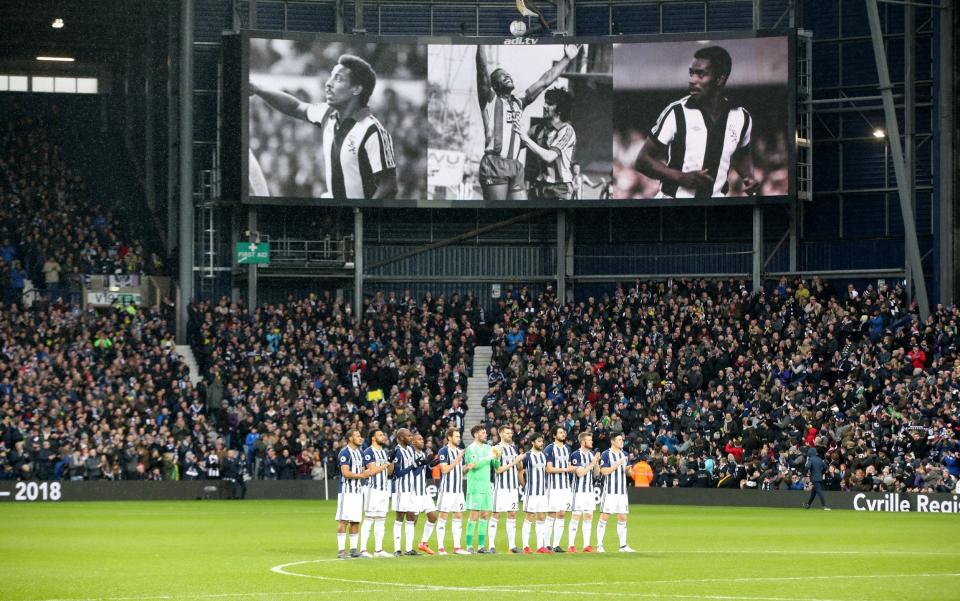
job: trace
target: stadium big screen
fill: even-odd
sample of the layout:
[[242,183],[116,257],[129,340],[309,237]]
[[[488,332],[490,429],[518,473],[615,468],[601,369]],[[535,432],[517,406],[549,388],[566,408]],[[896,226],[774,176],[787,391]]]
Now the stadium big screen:
[[672,36],[591,39],[475,38],[443,39],[339,36],[275,37],[248,31],[235,39],[238,85],[229,85],[225,116],[241,122],[234,146],[236,190],[242,201],[259,204],[502,207],[539,205],[545,207],[732,204],[787,201],[794,193],[795,150],[794,37],[791,31],[697,39]]

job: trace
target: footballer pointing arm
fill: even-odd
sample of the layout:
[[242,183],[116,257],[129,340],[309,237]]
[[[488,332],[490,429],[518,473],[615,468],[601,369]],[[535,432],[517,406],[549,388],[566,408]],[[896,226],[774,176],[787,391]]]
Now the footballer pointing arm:
[[266,90],[251,82],[249,85],[250,94],[260,96],[268,105],[285,114],[303,120],[307,120],[307,110],[310,104],[302,101],[287,92]]

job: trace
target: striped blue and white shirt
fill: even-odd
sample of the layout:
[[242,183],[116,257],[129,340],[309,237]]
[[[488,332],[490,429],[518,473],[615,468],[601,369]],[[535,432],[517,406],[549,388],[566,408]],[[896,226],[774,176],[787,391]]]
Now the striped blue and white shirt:
[[545,453],[531,450],[526,456],[524,462],[526,473],[526,481],[525,494],[527,497],[531,496],[546,495],[546,481],[547,475],[545,470],[547,461]]
[[[360,449],[351,449],[348,445],[338,453],[338,466],[347,466],[349,472],[356,474],[360,474],[364,471],[363,456]],[[364,484],[364,480],[354,479],[347,479],[341,473],[340,477],[339,490],[340,493],[360,493]]]
[[[376,450],[372,447],[369,447],[363,451],[363,465],[366,467],[372,464],[379,465],[389,462],[389,452],[383,448]],[[386,469],[366,479],[365,485],[373,489],[390,492],[390,487],[389,477]]]
[[429,468],[425,461],[427,455],[422,451],[416,449],[414,458],[416,463],[420,464],[412,473],[412,491],[419,495],[426,495],[426,481]]
[[[508,491],[519,490],[518,466],[514,466],[496,475],[494,481],[494,489]],[[516,447],[512,445],[500,445],[502,449],[501,465],[507,465],[513,462],[516,458],[518,454]]]
[[416,450],[411,446],[402,446],[398,445],[395,449],[393,462],[394,464],[394,474],[392,480],[392,488],[394,492],[403,493],[408,493],[415,492],[414,486],[416,459]]
[[[463,493],[463,477],[462,462],[447,473],[441,473],[439,492]],[[444,445],[438,452],[438,460],[441,465],[446,464],[451,464],[458,459],[464,450],[457,448],[452,448],[448,445]]]
[[378,177],[396,177],[396,161],[392,139],[379,120],[365,107],[356,112],[351,118],[341,119],[338,112],[326,103],[309,104],[306,115],[308,120],[321,130],[327,192],[324,196],[342,200],[370,198],[376,190]]
[[[544,451],[547,462],[551,463],[554,468],[562,469],[570,466],[570,449],[564,444],[551,443],[547,445]],[[547,474],[547,485],[550,490],[562,490],[570,488],[570,474],[566,473],[561,473],[557,474]]]
[[522,100],[514,95],[503,97],[498,96],[482,107],[481,114],[485,135],[485,154],[498,156],[509,159],[518,159],[522,148],[522,143],[519,136],[513,129],[513,124],[521,122],[524,105]]
[[725,197],[729,191],[728,176],[733,153],[750,145],[752,134],[751,116],[744,108],[725,102],[722,115],[714,122],[706,121],[702,112],[689,95],[670,104],[663,110],[651,132],[651,136],[668,149],[668,167],[681,171],[707,170],[713,181],[712,191],[707,192],[681,187],[677,183],[661,182],[660,198],[705,197]]
[[[572,474],[573,486],[574,493],[581,493],[592,492],[592,486],[593,476],[592,469],[582,476],[577,476],[576,473]],[[570,464],[575,467],[580,468],[590,466],[594,459],[595,453],[591,450],[577,449],[571,455]]]
[[[604,477],[604,481],[603,490],[604,494],[627,494],[626,474],[627,468],[627,463],[625,462],[615,470]],[[606,450],[601,454],[600,466],[603,468],[609,468],[627,455],[623,451],[617,452],[611,450]]]

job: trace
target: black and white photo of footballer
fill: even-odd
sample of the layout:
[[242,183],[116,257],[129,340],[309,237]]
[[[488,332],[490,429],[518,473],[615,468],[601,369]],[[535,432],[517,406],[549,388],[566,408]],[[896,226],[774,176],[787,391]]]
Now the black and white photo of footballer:
[[[786,38],[758,38],[703,42],[616,45],[614,85],[617,93],[614,130],[616,198],[703,199],[741,196],[778,196],[787,194],[789,182],[787,141],[788,109],[788,51]],[[652,86],[651,75],[642,76],[639,64],[662,73],[661,82],[670,82],[675,88],[686,79],[686,95],[674,97],[664,103],[664,92]]]
[[418,199],[424,194],[426,167],[423,132],[426,60],[423,46],[381,44],[305,43],[296,41],[252,39],[250,56],[250,155],[249,164],[250,196],[272,196],[363,200]]
[[[431,46],[429,63],[430,99],[428,111],[431,129],[428,186],[431,199],[503,201],[532,200],[572,200],[575,196],[573,162],[590,165],[596,180],[609,175],[611,163],[609,147],[609,113],[596,106],[596,96],[602,94],[611,102],[610,48],[573,44],[534,46]],[[581,121],[591,130],[587,137],[591,156],[579,155]]]

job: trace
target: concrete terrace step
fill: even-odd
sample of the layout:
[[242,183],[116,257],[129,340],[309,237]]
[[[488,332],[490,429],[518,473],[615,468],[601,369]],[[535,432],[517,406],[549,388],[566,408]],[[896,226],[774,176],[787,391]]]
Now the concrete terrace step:
[[189,369],[191,382],[194,386],[201,381],[200,371],[191,347],[188,345],[176,345],[175,349],[178,353],[183,358]]
[[487,391],[487,383],[486,370],[492,355],[492,346],[479,346],[474,348],[473,369],[474,376],[468,379],[467,394],[468,410],[464,418],[465,430],[463,437],[464,444],[468,445],[473,442],[473,438],[468,430],[483,420],[484,412],[480,402]]

